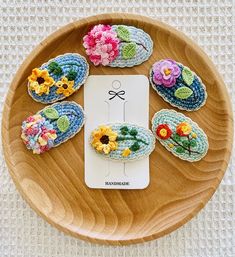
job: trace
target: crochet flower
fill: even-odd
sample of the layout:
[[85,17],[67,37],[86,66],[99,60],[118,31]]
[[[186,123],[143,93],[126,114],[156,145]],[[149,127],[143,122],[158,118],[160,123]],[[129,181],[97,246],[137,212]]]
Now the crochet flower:
[[181,122],[183,123],[178,124],[176,128],[176,133],[181,136],[186,136],[190,134],[192,130],[192,128],[190,124],[186,122]]
[[98,152],[102,152],[105,154],[109,154],[111,150],[112,151],[115,150],[118,148],[118,144],[116,141],[117,137],[117,133],[112,130],[111,127],[107,126],[100,126],[98,129],[92,132],[92,139],[91,143],[92,147],[98,151]]
[[36,68],[32,70],[32,74],[28,77],[28,80],[30,84],[30,90],[35,91],[36,94],[40,96],[43,94],[47,94],[48,95],[50,91],[50,86],[51,88],[54,84],[55,83],[53,78],[49,76],[49,74],[47,70],[41,70],[37,68]]
[[166,59],[155,63],[153,66],[153,81],[158,85],[162,85],[169,88],[170,87],[174,86],[176,82],[176,80],[180,75],[181,71],[179,67],[175,61],[170,59]]
[[123,158],[124,157],[128,157],[131,153],[131,150],[129,148],[125,148],[122,153]]
[[32,152],[35,154],[39,154],[49,150],[54,145],[54,141],[57,137],[56,131],[53,129],[53,125],[43,117],[39,114],[37,114],[27,118],[22,124],[22,132],[21,137],[27,148],[34,151]]
[[69,81],[68,78],[64,77],[63,76],[61,80],[56,82],[56,85],[58,88],[56,91],[57,94],[62,94],[67,97],[72,94],[75,90],[73,87],[74,85],[74,81]]
[[172,134],[172,131],[167,124],[162,124],[158,125],[158,126],[156,130],[156,133],[159,138],[164,139],[164,140],[169,138]]
[[90,61],[94,63],[94,65],[98,65],[100,64],[104,65],[104,66],[109,64],[111,62],[118,56],[119,52],[118,47],[119,43],[119,39],[117,38],[117,34],[116,32],[112,30],[111,26],[99,24],[99,25],[94,26],[91,30],[87,35],[83,37],[83,45],[86,49],[86,53],[89,57]]

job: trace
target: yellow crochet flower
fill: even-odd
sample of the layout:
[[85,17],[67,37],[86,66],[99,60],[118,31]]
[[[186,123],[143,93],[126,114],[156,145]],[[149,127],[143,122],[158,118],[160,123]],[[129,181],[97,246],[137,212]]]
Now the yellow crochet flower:
[[129,148],[125,148],[122,153],[123,158],[124,157],[128,157],[131,153],[131,150]]
[[117,136],[118,134],[112,130],[112,128],[108,126],[100,126],[98,129],[93,131],[92,134],[92,139],[91,143],[92,147],[98,151],[98,152],[102,152],[105,154],[109,154],[111,150],[112,151],[116,150],[118,147],[118,143],[116,142]]
[[47,70],[41,70],[37,68],[36,68],[32,70],[32,74],[28,77],[28,79],[30,86],[30,90],[35,91],[36,94],[40,96],[43,94],[47,94],[48,95],[50,91],[50,86],[51,88],[54,84],[55,83],[53,78],[49,76],[49,74]]
[[64,77],[61,80],[56,83],[56,85],[58,88],[56,92],[58,94],[62,94],[67,97],[72,94],[75,90],[73,87],[74,85],[74,81],[69,81],[68,78]]
[[174,144],[170,143],[167,145],[171,148],[175,147],[174,146]]

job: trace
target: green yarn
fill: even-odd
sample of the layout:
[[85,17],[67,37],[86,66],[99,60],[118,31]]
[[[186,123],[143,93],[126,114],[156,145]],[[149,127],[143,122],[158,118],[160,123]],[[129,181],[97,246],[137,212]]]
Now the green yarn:
[[[117,161],[126,162],[137,160],[141,159],[148,156],[155,148],[155,138],[150,130],[139,126],[135,124],[123,123],[114,123],[106,125],[114,132],[116,132],[117,136],[115,142],[109,142],[117,144],[117,149],[112,150],[107,154],[103,151],[98,151],[94,144],[94,135],[92,132],[90,138],[90,143],[92,147],[96,152],[98,154],[105,158]],[[93,131],[99,130],[99,127]],[[99,141],[103,144],[106,142]],[[103,136],[102,131],[100,135]],[[125,135],[122,135],[124,131]],[[133,134],[134,135],[130,135],[130,133]]]
[[[188,117],[181,113],[168,109],[163,109],[160,111],[156,112],[152,119],[152,130],[156,137],[164,147],[174,155],[178,157],[183,160],[190,161],[188,162],[193,162],[201,160],[206,154],[209,146],[208,139],[205,133],[198,125],[198,124],[193,121]],[[160,138],[157,133],[157,128],[163,124],[167,124],[172,134],[168,137],[164,138]],[[186,122],[191,126],[191,130],[188,134],[184,135],[179,135],[177,131],[177,127],[181,122]]]
[[192,72],[189,68],[185,67],[184,67],[182,71],[182,77],[185,83],[189,86],[193,83],[194,77],[193,73]]
[[183,87],[178,88],[175,92],[174,94],[175,96],[176,97],[180,99],[186,99],[190,97],[193,93],[192,89],[191,89],[188,87],[183,86]]
[[120,24],[117,28],[117,34],[118,38],[119,38],[124,41],[129,41],[130,39],[130,34],[129,30],[125,27],[121,25]]
[[138,132],[136,129],[131,129],[129,133],[130,135],[135,136],[139,133]]
[[121,131],[122,136],[123,135],[127,135],[129,131],[128,127],[126,126],[125,126],[120,129]]
[[43,114],[48,118],[52,120],[54,119],[58,119],[59,117],[59,115],[56,109],[51,107],[48,107],[50,108],[45,108],[47,109],[43,110]]
[[49,63],[48,68],[49,73],[54,73],[54,74],[59,76],[63,74],[63,70],[62,69],[58,63],[53,61],[54,62]]
[[77,73],[75,70],[72,69],[71,68],[66,76],[69,81],[74,81],[76,79]]
[[69,118],[65,115],[61,116],[57,121],[57,125],[58,129],[62,132],[66,132],[68,130],[70,123]]
[[138,142],[135,142],[130,148],[131,151],[135,151],[134,152],[139,150],[140,148],[140,146]]
[[122,51],[122,55],[124,59],[129,59],[133,58],[136,54],[136,51],[137,47],[136,43],[131,42],[133,43],[128,43],[123,46]]

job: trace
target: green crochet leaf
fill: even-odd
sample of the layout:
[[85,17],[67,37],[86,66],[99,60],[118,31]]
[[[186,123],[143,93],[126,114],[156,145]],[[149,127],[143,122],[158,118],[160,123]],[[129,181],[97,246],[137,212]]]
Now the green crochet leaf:
[[194,139],[190,141],[190,146],[195,147],[197,144],[196,140]]
[[174,95],[176,95],[174,96],[180,99],[186,99],[190,97],[193,93],[193,91],[188,87],[184,87],[184,86],[179,88],[175,91]]
[[129,131],[128,127],[126,126],[125,126],[121,127],[120,131],[121,129],[121,134],[123,135],[127,135]]
[[69,81],[74,81],[76,79],[77,73],[77,72],[72,69],[71,68],[66,76]]
[[181,137],[177,134],[176,133],[172,135],[173,139],[178,142],[179,141],[181,141]]
[[130,148],[131,151],[135,151],[134,152],[139,150],[140,148],[140,146],[138,142],[135,142]]
[[179,153],[184,153],[185,151],[185,149],[183,147],[179,146],[176,147],[176,152]]
[[136,54],[136,43],[128,43],[124,45],[122,49],[122,55],[124,59],[129,59],[133,58]]
[[185,141],[182,141],[182,143],[184,147],[188,147],[190,144],[191,143],[187,140],[183,140]]
[[54,119],[58,119],[59,117],[59,115],[56,109],[54,108],[49,108],[51,107],[47,108],[43,111],[43,114],[48,118],[54,120]]
[[136,129],[131,129],[129,133],[130,135],[135,136],[139,133],[138,132]]
[[124,130],[128,131],[129,130],[127,126],[124,126],[120,128],[121,131]]
[[70,123],[70,122],[67,116],[65,115],[61,116],[57,121],[57,125],[58,129],[62,132],[66,132],[68,130]]
[[194,77],[193,73],[192,72],[189,68],[185,67],[184,67],[182,72],[182,76],[185,83],[189,86],[193,83]]
[[51,62],[50,64],[49,62],[48,69],[49,73],[54,73],[54,74],[59,76],[63,74],[63,71],[59,64],[56,62]]
[[125,27],[121,25],[117,27],[117,34],[118,38],[119,38],[124,41],[130,41],[130,34],[129,30]]

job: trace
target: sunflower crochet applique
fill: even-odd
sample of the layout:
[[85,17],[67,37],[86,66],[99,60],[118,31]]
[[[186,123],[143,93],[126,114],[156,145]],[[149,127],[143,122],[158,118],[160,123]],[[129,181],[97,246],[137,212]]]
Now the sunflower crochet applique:
[[34,91],[37,95],[42,96],[40,95],[44,94],[48,95],[50,91],[50,86],[51,88],[54,84],[55,83],[54,80],[49,74],[47,70],[41,70],[37,68],[36,68],[32,70],[32,74],[28,77],[29,85],[30,90]]
[[84,57],[76,53],[65,53],[67,54],[60,55],[54,58],[43,64],[39,67],[32,70],[32,74],[28,78],[28,92],[31,97],[36,101],[45,104],[53,103],[62,100],[76,92],[85,82],[88,76],[89,72],[89,65]]
[[107,126],[100,126],[96,131],[95,129],[92,133],[92,136],[93,138],[91,143],[92,147],[98,151],[99,152],[103,152],[104,154],[108,154],[112,151],[117,149],[118,148],[118,144],[116,140],[118,135],[117,132],[114,132],[111,127]]
[[90,143],[92,148],[101,156],[111,160],[125,162],[137,160],[146,157],[154,150],[155,144],[155,138],[151,131],[145,128],[139,126],[135,124],[123,123],[114,123],[100,126],[91,132]]
[[75,90],[73,87],[74,85],[74,81],[69,81],[67,77],[62,77],[61,80],[56,82],[56,85],[58,88],[56,91],[57,94],[62,94],[67,97],[68,96],[72,94]]

